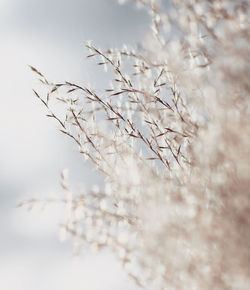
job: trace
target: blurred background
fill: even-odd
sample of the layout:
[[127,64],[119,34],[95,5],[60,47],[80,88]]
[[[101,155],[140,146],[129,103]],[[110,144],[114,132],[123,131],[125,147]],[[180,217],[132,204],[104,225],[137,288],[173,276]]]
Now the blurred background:
[[101,182],[101,177],[94,172],[89,164],[83,161],[77,151],[77,147],[67,138],[59,132],[57,124],[45,117],[45,110],[32,93],[32,88],[39,89],[40,85],[27,65],[33,65],[46,75],[50,81],[70,81],[81,84],[88,83],[97,88],[107,86],[102,68],[97,68],[94,62],[86,60],[87,51],[84,46],[86,40],[92,40],[95,45],[102,48],[121,47],[125,43],[132,46],[140,42],[147,33],[149,18],[145,11],[137,9],[133,3],[129,2],[122,6],[115,0],[0,0],[0,71],[1,83],[0,98],[0,171],[0,229],[0,289],[9,290],[46,290],[65,289],[77,290],[81,289],[94,290],[132,290],[137,288],[129,280],[111,253],[107,252],[96,255],[86,252],[79,258],[73,258],[72,241],[59,242],[59,224],[64,214],[60,207],[50,206],[44,211],[39,208],[28,213],[24,208],[16,208],[17,203],[28,197],[35,197],[39,198],[63,195],[60,185],[60,172],[65,168],[69,168],[69,182],[80,187],[89,188]]

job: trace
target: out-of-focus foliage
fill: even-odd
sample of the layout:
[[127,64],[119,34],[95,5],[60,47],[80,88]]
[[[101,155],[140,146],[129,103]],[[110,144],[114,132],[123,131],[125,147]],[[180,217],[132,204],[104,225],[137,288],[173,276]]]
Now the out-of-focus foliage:
[[[67,216],[63,229],[73,235],[78,249],[87,243],[96,250],[108,247],[114,250],[129,275],[138,285],[152,289],[248,289],[250,284],[250,161],[249,56],[249,2],[241,0],[236,1],[220,0],[178,0],[166,1],[136,0],[137,4],[148,11],[152,18],[152,30],[138,48],[131,48],[127,44],[122,48],[103,51],[88,43],[89,56],[114,75],[101,93],[91,88],[69,82],[63,83],[51,83],[36,69],[32,68],[48,88],[47,96],[36,95],[48,109],[48,116],[58,121],[62,132],[74,140],[83,156],[91,162],[105,177],[105,189],[72,194],[63,173],[61,182],[68,196],[63,201],[67,208]],[[57,113],[58,102],[62,104],[64,113]],[[30,200],[29,205],[37,201]]]

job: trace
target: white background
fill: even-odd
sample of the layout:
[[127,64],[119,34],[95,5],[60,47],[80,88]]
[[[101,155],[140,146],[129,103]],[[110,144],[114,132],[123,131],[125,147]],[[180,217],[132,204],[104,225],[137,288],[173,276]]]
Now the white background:
[[143,38],[147,28],[148,16],[144,11],[138,9],[131,3],[121,6],[114,0],[0,0],[0,200],[0,289],[7,290],[69,290],[83,289],[90,290],[132,290],[137,288],[129,281],[112,254],[107,252],[96,256],[86,251],[79,259],[74,259],[72,253],[72,245],[70,240],[63,244],[58,240],[58,225],[63,214],[58,207],[52,207],[43,212],[38,209],[33,212],[27,212],[23,209],[15,208],[18,202],[30,196],[40,197],[63,194],[59,184],[61,170],[68,167],[70,174],[70,180],[73,184],[89,188],[102,180],[91,169],[90,165],[83,162],[72,142],[60,134],[54,121],[46,119],[45,111],[32,93],[32,88],[39,88],[36,77],[28,68],[29,64],[39,68],[51,81],[70,81],[82,84],[89,82],[98,88],[105,85],[102,71],[98,72],[94,64],[85,60],[86,52],[84,46],[85,41],[91,39],[99,47],[121,47],[123,43],[136,44]]

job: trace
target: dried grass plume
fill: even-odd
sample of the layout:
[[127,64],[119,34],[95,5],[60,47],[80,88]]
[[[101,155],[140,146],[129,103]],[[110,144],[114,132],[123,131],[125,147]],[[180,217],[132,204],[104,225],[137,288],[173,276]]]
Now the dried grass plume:
[[[42,96],[35,91],[36,96],[48,110],[47,116],[58,121],[61,132],[71,138],[79,148],[79,153],[92,162],[93,166],[102,173],[105,180],[105,188],[74,194],[67,184],[65,174],[62,175],[62,185],[67,194],[63,201],[67,208],[67,216],[63,229],[74,236],[78,249],[86,244],[97,250],[108,247],[116,253],[128,274],[140,286],[149,289],[187,289],[200,290],[249,289],[250,285],[250,139],[249,30],[249,1],[209,0],[174,0],[170,1],[136,0],[137,4],[148,11],[152,19],[152,31],[138,48],[131,48],[127,45],[120,49],[102,50],[87,42],[88,57],[95,60],[99,66],[106,67],[111,75],[110,85],[98,92],[87,86],[71,83],[51,83],[35,68],[31,67],[48,89],[47,96]],[[58,114],[58,101],[61,105]]]

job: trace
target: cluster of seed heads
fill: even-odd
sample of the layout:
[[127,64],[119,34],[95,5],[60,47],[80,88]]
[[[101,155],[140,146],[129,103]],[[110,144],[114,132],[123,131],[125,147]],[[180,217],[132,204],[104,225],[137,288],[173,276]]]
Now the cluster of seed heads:
[[[152,19],[152,30],[138,48],[131,48],[127,45],[120,49],[101,50],[89,42],[85,45],[89,52],[88,58],[93,59],[110,74],[110,83],[101,91],[96,91],[88,86],[68,82],[52,83],[36,68],[30,67],[48,89],[45,97],[34,90],[35,95],[47,109],[47,116],[57,121],[62,133],[71,138],[78,147],[80,154],[102,174],[106,187],[73,195],[64,173],[62,175],[62,186],[66,193],[65,199],[59,200],[66,205],[66,218],[61,230],[74,236],[77,253],[84,246],[89,245],[96,251],[108,247],[115,252],[129,275],[139,286],[154,289],[248,289],[250,282],[250,137],[249,32],[249,2],[242,0],[192,0],[182,1],[134,0],[148,11]],[[37,200],[33,199],[22,203],[31,207]]]

